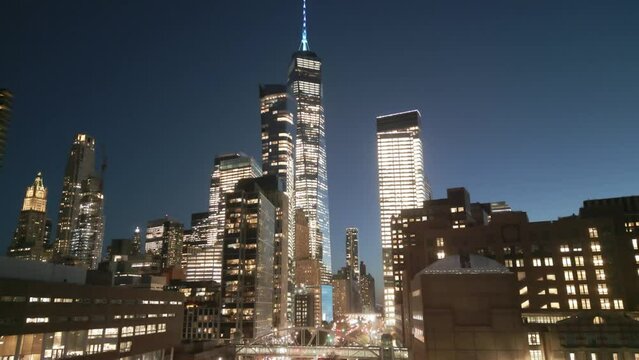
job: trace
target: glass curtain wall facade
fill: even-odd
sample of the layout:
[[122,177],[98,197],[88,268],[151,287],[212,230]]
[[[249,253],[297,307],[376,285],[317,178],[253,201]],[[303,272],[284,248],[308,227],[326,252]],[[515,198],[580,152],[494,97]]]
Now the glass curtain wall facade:
[[254,159],[244,154],[238,153],[233,153],[219,156],[215,158],[211,180],[209,204],[209,242],[207,246],[212,248],[214,264],[213,271],[213,280],[220,283],[222,275],[222,244],[224,236],[226,204],[224,195],[233,192],[238,181],[242,179],[258,177],[262,175],[262,171]]
[[[274,184],[278,191],[282,191],[286,198],[286,209],[282,208],[280,202],[277,202],[278,222],[275,235],[275,259],[274,280],[276,284],[274,322],[276,326],[285,327],[293,320],[294,259],[295,245],[295,219],[294,192],[294,140],[295,128],[292,114],[288,109],[289,96],[287,90],[287,86],[283,84],[266,84],[259,87],[260,101],[262,153],[262,168],[264,176],[274,176],[279,184]],[[287,213],[280,215],[283,210]]]
[[295,164],[295,206],[302,209],[308,218],[310,230],[309,244],[312,257],[321,261],[323,268],[322,281],[326,284],[330,284],[331,264],[331,253],[327,177],[325,118],[322,102],[321,61],[315,52],[301,50],[294,53],[291,65],[289,69],[289,88],[295,99],[297,105],[296,110],[297,121],[296,125]]
[[391,217],[399,214],[402,209],[419,207],[423,205],[423,201],[430,198],[431,194],[430,187],[424,176],[423,151],[420,133],[421,114],[416,110],[377,117],[377,150],[381,235],[383,263],[385,325],[390,328],[395,326],[393,266],[391,235]]
[[101,257],[104,234],[104,226],[103,205],[104,197],[102,191],[102,180],[97,177],[91,176],[81,182],[81,188],[77,219],[72,231],[70,255],[76,258],[90,269],[96,269]]
[[62,193],[58,216],[58,222],[56,234],[55,251],[60,255],[65,256],[70,254],[73,227],[75,226],[79,212],[80,206],[80,200],[82,196],[82,182],[94,173],[95,165],[95,140],[91,136],[84,134],[76,134],[69,156],[64,175]]

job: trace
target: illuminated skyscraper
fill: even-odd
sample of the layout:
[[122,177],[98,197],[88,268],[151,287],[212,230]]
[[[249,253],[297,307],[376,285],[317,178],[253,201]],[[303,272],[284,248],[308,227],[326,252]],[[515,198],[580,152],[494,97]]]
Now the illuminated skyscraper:
[[71,233],[70,255],[91,269],[96,269],[101,257],[104,234],[104,223],[103,206],[104,198],[102,190],[102,180],[98,177],[94,176],[90,176],[82,181],[81,185],[77,219]]
[[[285,202],[287,214],[278,215],[275,238],[275,263],[274,280],[276,285],[274,303],[283,307],[274,309],[274,322],[276,326],[287,326],[287,320],[293,321],[293,309],[295,233],[294,178],[294,136],[295,130],[292,113],[288,109],[289,96],[287,92],[287,86],[279,84],[260,85],[261,138],[262,142],[262,167],[264,178],[273,175],[277,184],[271,185],[270,193],[282,191],[286,198]],[[278,214],[286,210],[279,207],[285,201],[275,201]],[[287,223],[281,223],[285,217]],[[282,244],[287,244],[286,248],[282,248]],[[288,264],[282,264],[285,259]],[[282,312],[288,316],[281,316]],[[286,275],[282,272],[286,269]]]
[[226,230],[223,238],[222,307],[221,335],[225,339],[242,337],[251,339],[269,333],[273,326],[274,276],[273,278],[274,242],[276,227],[276,205],[270,201],[267,194],[259,184],[260,180],[246,179],[239,182],[235,190],[225,195],[226,203]]
[[7,139],[7,134],[10,121],[12,100],[13,98],[12,94],[9,90],[5,89],[0,89],[0,167],[2,167],[3,162],[4,158]]
[[7,256],[28,260],[42,260],[47,240],[47,236],[46,225],[47,221],[46,216],[47,188],[44,186],[41,173],[38,173],[32,185],[27,188],[23,204],[18,221],[18,225],[14,234],[12,243],[7,252]]
[[69,255],[71,248],[72,231],[77,221],[82,193],[82,182],[94,173],[95,167],[95,140],[91,137],[85,134],[77,134],[72,145],[65,171],[63,182],[62,194],[59,208],[55,247],[56,252],[63,256]]
[[346,228],[346,264],[347,274],[348,278],[352,280],[357,283],[360,278],[359,247],[358,233],[358,229],[353,227],[354,228]]
[[150,254],[159,259],[162,268],[166,268],[177,265],[181,266],[184,227],[183,224],[175,220],[165,217],[165,218],[149,221],[147,225],[146,233],[145,250],[147,254]]
[[191,217],[191,230],[184,230],[182,262],[182,266],[187,281],[206,281],[210,282],[213,278],[214,259],[213,246],[208,246],[209,228],[208,211],[201,213],[194,213]]
[[213,280],[217,282],[221,282],[222,248],[222,243],[224,236],[226,204],[224,195],[233,192],[238,181],[242,179],[259,177],[262,173],[261,169],[254,159],[244,154],[238,153],[220,155],[215,158],[211,180],[209,204],[209,241],[208,246],[213,248],[214,265],[213,272]]
[[317,54],[311,51],[307,40],[306,5],[304,0],[303,11],[302,39],[298,51],[293,54],[289,70],[288,85],[296,101],[295,188],[295,206],[303,210],[309,221],[310,235],[309,244],[312,258],[319,259],[323,267],[322,282],[330,285],[331,275],[331,254],[327,175],[325,119],[322,98],[321,61]]
[[377,117],[377,149],[379,192],[384,289],[384,304],[385,324],[389,327],[395,326],[394,289],[392,248],[391,239],[391,217],[399,214],[402,209],[421,207],[424,200],[430,199],[430,187],[424,175],[422,143],[420,137],[420,128],[421,114],[416,110]]

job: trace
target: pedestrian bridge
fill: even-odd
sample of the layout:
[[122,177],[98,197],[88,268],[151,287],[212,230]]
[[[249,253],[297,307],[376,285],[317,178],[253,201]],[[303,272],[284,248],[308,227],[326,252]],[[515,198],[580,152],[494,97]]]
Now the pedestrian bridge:
[[280,358],[303,359],[380,359],[387,360],[396,359],[408,359],[407,349],[394,347],[390,343],[374,346],[358,343],[354,338],[337,336],[334,332],[321,328],[295,327],[275,331],[254,339],[247,343],[236,345],[235,353],[237,359],[253,359]]

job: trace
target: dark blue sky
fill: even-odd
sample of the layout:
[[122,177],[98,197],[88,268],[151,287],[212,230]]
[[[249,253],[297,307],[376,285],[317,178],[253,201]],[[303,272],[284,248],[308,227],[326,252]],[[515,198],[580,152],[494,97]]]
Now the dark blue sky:
[[[575,213],[583,199],[638,194],[639,112],[639,1],[491,0],[380,1],[308,0],[310,47],[323,58],[327,128],[329,189],[334,269],[344,264],[344,227],[360,227],[362,255],[382,286],[375,156],[375,115],[416,108],[422,111],[426,170],[436,197],[442,197],[447,187],[466,186],[475,201],[507,200],[514,209],[528,211],[531,219],[542,220]],[[109,167],[106,177],[106,240],[126,236],[137,226],[167,213],[188,223],[190,213],[206,210],[210,169],[215,154],[240,150],[259,156],[258,82],[284,82],[291,54],[299,45],[300,5],[298,1],[46,1],[4,0],[0,9],[0,87],[9,87],[16,95],[5,166],[0,171],[0,245],[4,251],[12,236],[25,187],[41,169],[50,192],[48,213],[55,220],[65,162],[74,132],[90,132],[107,151]]]

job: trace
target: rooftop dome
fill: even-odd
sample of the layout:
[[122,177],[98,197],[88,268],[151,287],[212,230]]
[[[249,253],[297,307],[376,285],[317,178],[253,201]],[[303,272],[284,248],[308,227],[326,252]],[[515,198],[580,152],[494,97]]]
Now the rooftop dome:
[[453,255],[447,256],[443,259],[437,261],[428,266],[418,273],[418,275],[425,274],[504,274],[511,273],[508,269],[496,261],[485,257],[473,254],[468,255]]

